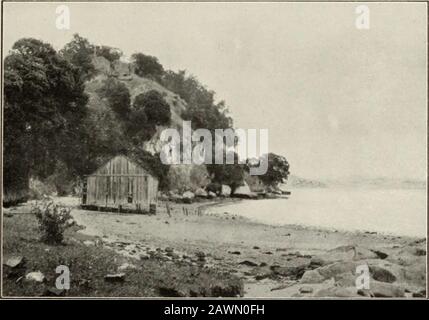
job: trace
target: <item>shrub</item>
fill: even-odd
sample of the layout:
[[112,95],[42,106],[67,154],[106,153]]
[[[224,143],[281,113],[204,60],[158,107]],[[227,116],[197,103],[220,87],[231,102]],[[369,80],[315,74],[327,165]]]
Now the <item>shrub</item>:
[[64,236],[64,232],[71,224],[72,217],[70,213],[71,209],[55,203],[51,200],[45,200],[37,204],[32,208],[32,213],[34,213],[38,221],[39,225],[39,229],[42,234],[41,240],[46,243],[51,244],[60,244],[63,240]]
[[152,56],[141,54],[143,53],[136,53],[132,55],[132,60],[135,66],[135,72],[138,76],[143,77],[147,77],[152,78],[156,80],[160,79],[164,72],[163,66],[159,62],[157,58]]
[[170,106],[163,97],[162,94],[155,90],[151,90],[147,92],[139,95],[135,99],[133,104],[134,110],[144,110],[148,121],[156,125],[170,125],[171,113]]
[[96,90],[100,98],[106,98],[108,105],[122,120],[128,118],[130,110],[130,101],[131,103],[130,93],[126,85],[123,83],[113,78],[107,78],[103,83],[102,87]]

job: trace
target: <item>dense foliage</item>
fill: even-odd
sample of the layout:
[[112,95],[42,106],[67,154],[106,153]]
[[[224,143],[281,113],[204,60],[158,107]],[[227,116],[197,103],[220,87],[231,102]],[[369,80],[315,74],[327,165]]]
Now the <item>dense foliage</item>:
[[143,94],[138,95],[135,99],[133,105],[136,110],[144,110],[147,120],[156,125],[169,125],[171,116],[170,105],[167,103],[159,92],[155,90],[151,90]]
[[94,66],[92,62],[92,57],[94,53],[94,47],[87,39],[82,37],[77,34],[73,34],[73,40],[66,44],[62,50],[60,50],[60,54],[72,64],[79,69],[79,73],[84,80],[89,80],[95,75],[96,71]]
[[131,100],[130,93],[126,85],[118,80],[114,78],[109,78],[104,81],[103,86],[96,92],[102,99],[106,99],[108,105],[117,115],[121,120],[127,120],[129,116],[130,110],[130,104]]
[[289,175],[289,164],[285,157],[271,153],[269,153],[267,159],[261,161],[268,161],[268,166],[267,173],[258,177],[261,179],[261,180],[265,185],[275,187],[280,183],[284,183],[287,179]]
[[84,147],[81,143],[87,133],[83,125],[84,120],[87,116],[87,111],[85,107],[88,98],[84,92],[84,82],[79,69],[70,63],[54,50],[51,45],[31,38],[25,38],[16,42],[4,62],[5,72],[4,91],[5,95],[4,114],[4,177],[5,193],[11,196],[20,190],[25,190],[31,175],[44,179],[53,173],[59,163],[64,163],[72,175],[81,175],[84,165],[79,155]]
[[180,97],[187,102],[187,108],[182,115],[183,119],[192,121],[193,128],[205,128],[210,130],[219,129],[226,129],[232,127],[232,119],[228,115],[228,110],[224,101],[216,103],[215,100],[215,93],[206,88],[193,76],[188,76],[185,71],[174,72],[172,71],[167,71],[164,75],[161,83],[168,89],[180,95]]
[[158,80],[163,76],[164,70],[163,66],[159,63],[157,58],[152,56],[146,55],[142,53],[136,53],[132,55],[132,60],[135,65],[135,72],[138,76],[152,78]]

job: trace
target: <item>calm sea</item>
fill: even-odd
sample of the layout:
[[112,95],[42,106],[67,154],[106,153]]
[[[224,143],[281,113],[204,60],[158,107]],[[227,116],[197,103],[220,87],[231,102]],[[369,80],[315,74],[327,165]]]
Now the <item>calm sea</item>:
[[294,189],[289,199],[246,200],[235,204],[211,208],[210,212],[228,212],[244,216],[258,222],[275,225],[294,224],[308,226],[351,231],[373,231],[390,234],[424,237],[426,236],[426,189],[390,189],[386,190],[374,189],[342,189],[324,188],[322,189]]

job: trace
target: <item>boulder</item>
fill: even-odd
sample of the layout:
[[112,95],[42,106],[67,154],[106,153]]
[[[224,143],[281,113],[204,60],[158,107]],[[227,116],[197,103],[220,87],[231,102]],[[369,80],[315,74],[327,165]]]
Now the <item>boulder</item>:
[[424,263],[419,263],[421,264],[416,264],[403,269],[403,277],[406,282],[412,285],[413,285],[424,288],[426,287],[426,264]]
[[308,262],[302,261],[294,261],[294,262],[284,266],[273,265],[269,268],[273,271],[272,272],[281,276],[299,279],[302,277],[305,271],[309,264]]
[[169,196],[167,194],[161,193],[158,198],[160,199],[158,200],[167,201],[169,200]]
[[190,191],[187,191],[183,193],[182,198],[183,202],[187,203],[191,203],[194,198],[195,198],[195,194],[194,193]]
[[356,282],[357,276],[350,272],[346,272],[344,273],[338,274],[334,276],[335,284],[336,286],[347,287],[351,287],[356,286]]
[[25,264],[25,258],[22,256],[12,256],[5,260],[4,264],[6,267],[14,269],[15,268],[19,268],[24,266]]
[[370,250],[373,251],[378,257],[378,258],[382,259],[386,259],[388,256],[389,255],[381,251],[375,250]]
[[187,198],[191,199],[195,198],[195,194],[194,193],[190,191],[187,191],[183,193],[182,198],[185,198],[183,199]]
[[314,296],[315,297],[342,297],[346,298],[353,297],[357,297],[361,296],[358,293],[357,289],[354,287],[330,287],[328,288],[322,289],[316,292]]
[[195,191],[195,196],[197,197],[206,198],[208,195],[207,191],[203,190],[205,189],[199,188]]
[[171,194],[169,199],[172,201],[176,201],[177,202],[182,200],[184,198],[181,195],[177,194]]
[[309,271],[305,271],[301,279],[301,283],[321,283],[326,279],[316,270],[307,270]]
[[139,259],[142,260],[146,260],[150,259],[150,255],[154,252],[153,251],[149,251],[149,253],[148,254],[144,253],[142,253],[139,255]]
[[422,254],[424,249],[422,248],[418,248],[411,246],[405,246],[398,251],[393,254],[391,254],[385,259],[387,260],[394,263],[404,266],[410,266],[418,264],[425,263],[426,261],[426,256]]
[[393,282],[400,283],[406,283],[409,285],[419,287],[425,287],[426,279],[426,262],[423,260],[418,263],[412,264],[414,265],[405,266],[391,262],[386,260],[376,259],[370,259],[368,260],[358,261],[355,263],[362,264],[368,264],[371,277],[375,280],[382,282],[393,283]]
[[397,279],[395,275],[387,269],[377,266],[369,266],[369,271],[373,279],[382,282],[394,283]]
[[347,272],[350,273],[354,274],[356,272],[356,268],[357,264],[353,262],[338,262],[316,269],[325,279],[328,279],[333,278],[337,275],[342,274]]
[[231,188],[227,185],[222,185],[221,187],[221,191],[220,195],[225,197],[229,197],[231,194]]
[[209,191],[208,194],[208,198],[216,198],[217,197],[216,193],[215,193],[211,191]]
[[405,295],[405,291],[403,288],[398,285],[393,284],[389,283],[381,282],[373,280],[374,281],[370,281],[370,285],[369,289],[361,289],[358,291],[360,295],[375,297],[404,297]]
[[256,198],[257,196],[258,195],[252,192],[246,182],[244,185],[237,187],[233,194],[235,197],[246,198]]
[[345,246],[341,246],[328,251],[324,254],[318,255],[312,258],[312,265],[327,265],[335,262],[342,261],[353,261],[367,259],[377,259],[378,255],[374,252],[368,249],[352,245],[347,245]]
[[45,282],[46,279],[43,273],[39,271],[34,271],[36,272],[31,272],[27,274],[26,273],[25,279],[28,281],[39,283],[41,283]]

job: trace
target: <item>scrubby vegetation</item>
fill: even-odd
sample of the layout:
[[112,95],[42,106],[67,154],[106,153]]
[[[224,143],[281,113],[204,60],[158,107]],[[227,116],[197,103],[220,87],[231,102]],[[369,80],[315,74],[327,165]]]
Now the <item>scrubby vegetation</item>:
[[72,225],[72,217],[70,213],[71,209],[67,207],[60,205],[48,200],[45,200],[40,203],[36,203],[32,209],[32,213],[36,216],[39,225],[39,229],[41,233],[41,240],[48,244],[61,244],[64,238],[64,231]]
[[132,55],[132,59],[135,65],[135,73],[139,76],[143,77],[147,77],[158,80],[163,76],[164,72],[164,68],[159,62],[157,58],[152,56],[146,55],[142,53],[136,53]]

